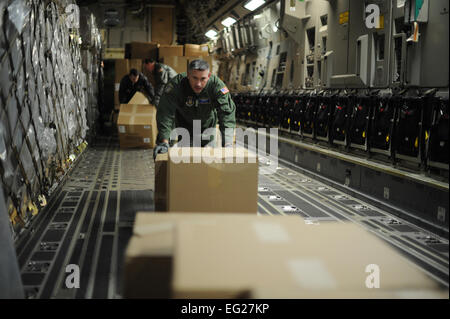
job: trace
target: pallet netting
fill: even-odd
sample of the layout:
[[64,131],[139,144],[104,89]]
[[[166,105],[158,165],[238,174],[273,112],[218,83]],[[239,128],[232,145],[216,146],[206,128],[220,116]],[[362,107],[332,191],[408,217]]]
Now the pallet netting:
[[[84,34],[92,32],[85,46],[79,31],[73,20],[73,10],[77,8],[72,1],[13,0],[0,2],[0,173],[7,205],[15,235],[19,234],[22,229],[26,227],[51,195],[75,159],[86,148],[86,142],[93,133],[97,114],[97,93],[98,69],[94,66],[99,62],[101,40],[92,15],[89,28],[83,30]],[[82,58],[85,54],[89,56],[89,65],[82,65]]]

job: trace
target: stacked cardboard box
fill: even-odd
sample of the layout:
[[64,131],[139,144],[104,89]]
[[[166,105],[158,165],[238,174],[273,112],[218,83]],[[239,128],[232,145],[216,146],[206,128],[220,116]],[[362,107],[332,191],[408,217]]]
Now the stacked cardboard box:
[[187,64],[188,59],[187,57],[179,56],[166,56],[159,60],[163,63],[169,66],[175,70],[179,74],[187,71],[187,67],[188,63]]
[[159,50],[159,57],[160,59],[165,57],[172,56],[184,56],[184,47],[181,45],[160,45]]
[[[316,225],[306,224],[301,218],[293,216],[260,216],[241,214],[160,214],[138,213],[133,236],[129,244],[126,255],[125,298],[181,298],[185,299],[206,298],[286,298],[290,299],[305,298],[415,298],[419,297],[448,298],[448,290],[441,291],[435,282],[375,235],[354,224],[335,223]],[[370,276],[373,268],[368,272],[368,266],[380,268],[380,288],[368,288],[377,283]]]
[[129,59],[142,59],[152,58],[156,60],[158,59],[158,51],[159,45],[158,43],[150,42],[132,42],[128,44],[126,44],[125,51],[125,57]]
[[181,73],[186,72],[187,68],[187,58],[184,57],[184,46],[180,45],[161,45],[159,51],[159,61],[173,68],[177,73]]
[[209,48],[207,44],[198,45],[196,44],[185,44],[184,49],[184,56],[188,57],[192,57],[199,56],[205,57],[209,56]]
[[213,61],[212,56],[209,56],[208,45],[203,45],[187,44],[183,46],[175,46],[161,45],[159,51],[160,61],[165,64],[170,66],[178,73],[182,73],[187,71],[188,66],[190,62],[196,59],[202,59],[207,61],[210,65],[212,71]]

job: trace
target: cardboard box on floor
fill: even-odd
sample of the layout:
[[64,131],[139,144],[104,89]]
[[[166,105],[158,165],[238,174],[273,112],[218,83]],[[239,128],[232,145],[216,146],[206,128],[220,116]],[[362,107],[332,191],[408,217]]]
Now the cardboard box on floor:
[[184,47],[184,56],[189,57],[197,56],[201,56],[204,57],[209,56],[209,49],[208,44],[196,45],[198,44],[185,44]]
[[[260,216],[241,214],[152,214],[138,213],[134,229],[134,234],[126,252],[125,298],[132,298],[237,298],[247,297],[256,298],[283,298],[294,299],[306,297],[323,298],[413,298],[420,296],[448,297],[448,291],[439,290],[437,284],[414,265],[375,235],[354,224],[333,223],[308,226],[299,216]],[[367,277],[366,266],[376,263],[380,270],[380,288],[370,290],[366,285]],[[144,280],[145,272],[153,277]]]
[[120,147],[123,149],[140,147],[138,148],[154,148],[156,144],[157,133],[156,114],[156,109],[153,105],[143,104],[145,105],[133,104],[122,104],[120,107],[120,111],[117,123],[119,134]]
[[257,214],[258,168],[257,155],[242,148],[183,148],[171,148],[169,152],[167,189],[168,199],[168,212],[236,212]]
[[367,293],[368,289],[366,284],[369,273],[365,272],[368,265],[375,264],[380,268],[381,288],[371,290],[375,296],[378,292],[407,289],[437,289],[436,284],[415,266],[381,240],[359,226],[352,224],[328,224],[300,226],[304,221],[299,218],[297,222],[285,220],[274,221],[269,218],[264,221],[239,222],[208,224],[184,224],[177,228],[175,246],[174,290],[179,298],[206,298],[222,291],[240,293],[248,290],[252,292],[258,287],[261,298],[275,297],[274,291],[278,292],[281,298],[294,298],[298,295],[319,291],[338,295],[342,292],[360,291]]
[[172,288],[173,274],[173,260],[175,253],[175,238],[176,234],[175,229],[180,222],[187,222],[200,223],[229,220],[239,222],[243,220],[253,219],[254,215],[246,214],[228,214],[180,213],[155,213],[137,212],[135,223],[133,230],[133,235],[127,246],[125,257],[124,286],[124,298],[170,298],[175,295]]

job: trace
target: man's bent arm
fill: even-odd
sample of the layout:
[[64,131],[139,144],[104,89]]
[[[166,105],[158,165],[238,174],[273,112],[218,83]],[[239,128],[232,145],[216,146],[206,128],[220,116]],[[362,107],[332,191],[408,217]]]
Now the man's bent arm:
[[178,101],[176,94],[175,95],[173,91],[169,93],[164,93],[161,98],[160,102],[157,108],[157,117],[156,115],[157,120],[158,132],[158,138],[159,142],[163,142],[168,143],[175,118],[176,109]]

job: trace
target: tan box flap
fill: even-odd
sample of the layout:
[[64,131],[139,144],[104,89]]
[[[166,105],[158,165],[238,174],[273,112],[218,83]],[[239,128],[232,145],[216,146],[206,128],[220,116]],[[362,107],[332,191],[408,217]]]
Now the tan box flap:
[[128,102],[128,104],[143,105],[151,105],[149,101],[146,96],[142,93],[140,92],[136,92],[132,99]]

